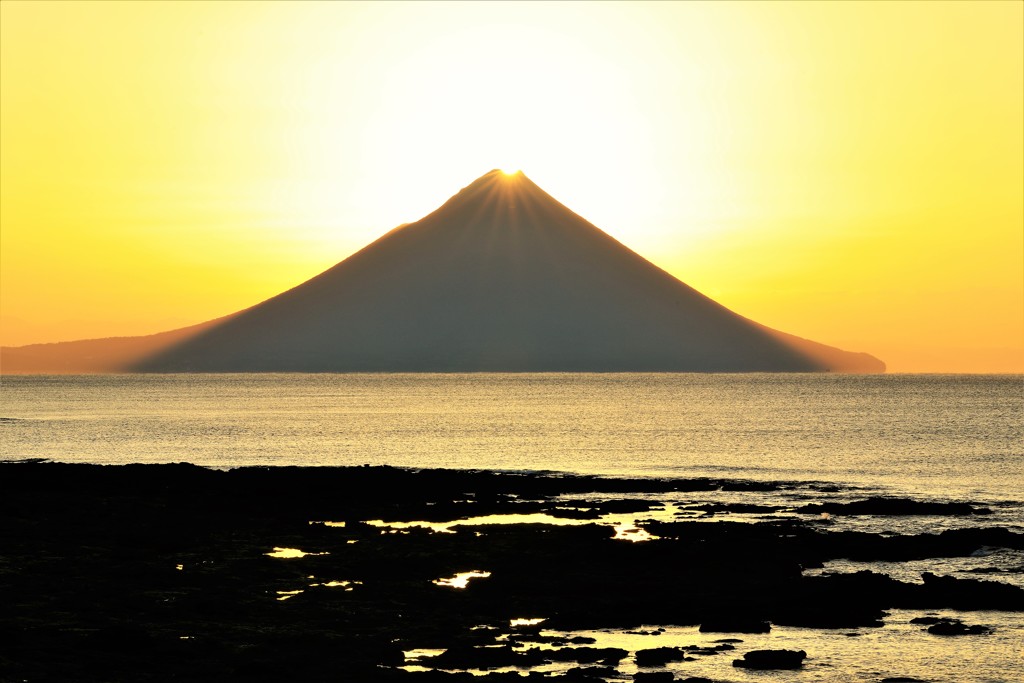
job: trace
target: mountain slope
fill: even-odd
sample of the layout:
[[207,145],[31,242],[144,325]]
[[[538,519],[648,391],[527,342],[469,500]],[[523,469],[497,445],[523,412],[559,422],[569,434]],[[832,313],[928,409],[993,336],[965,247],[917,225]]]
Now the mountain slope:
[[150,335],[131,337],[115,337],[52,343],[43,343],[14,347],[0,347],[0,374],[56,374],[111,373],[122,372],[167,348],[181,343],[187,339],[227,320],[229,316],[192,326]]
[[553,199],[521,173],[510,176],[494,170],[476,180],[427,217],[394,230],[317,277],[148,356],[129,361],[124,368],[137,371],[741,371],[881,371],[885,366],[869,356],[849,353],[780,333],[738,316],[654,266]]

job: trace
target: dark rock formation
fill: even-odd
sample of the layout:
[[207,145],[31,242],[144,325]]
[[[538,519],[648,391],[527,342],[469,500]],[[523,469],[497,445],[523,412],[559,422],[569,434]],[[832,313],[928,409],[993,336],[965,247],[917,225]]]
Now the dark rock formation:
[[568,670],[561,675],[558,679],[571,682],[586,683],[605,683],[606,679],[611,678],[617,675],[617,670],[610,667],[597,666],[595,667],[575,667]]
[[925,616],[913,618],[908,622],[912,624],[930,625],[950,620],[945,617]]
[[678,661],[685,661],[689,659],[693,659],[684,649],[677,647],[661,647],[657,648],[640,650],[635,653],[636,663],[638,667],[654,667],[663,666],[669,662]]
[[766,621],[741,617],[731,618],[727,616],[724,616],[702,622],[699,629],[700,632],[721,632],[744,633],[766,633],[770,632],[771,628],[770,624]]
[[733,660],[733,666],[738,667],[761,670],[778,669],[796,669],[801,668],[807,652],[781,649],[783,650],[755,650],[746,653],[742,659]]
[[599,662],[613,665],[628,656],[629,652],[620,648],[594,648],[586,646],[582,647],[571,647],[549,650],[537,650],[546,661],[567,661],[583,663],[594,663]]
[[846,503],[830,502],[809,504],[797,508],[796,512],[811,514],[826,513],[836,515],[891,515],[895,516],[928,515],[956,516],[963,515],[992,514],[990,509],[966,502],[945,502],[917,501],[910,499],[900,498],[873,497],[868,499]]
[[633,675],[633,681],[636,683],[671,683],[676,680],[674,676],[671,672],[638,672]]
[[922,617],[909,620],[911,624],[917,624],[928,625],[927,631],[932,634],[937,635],[949,636],[968,635],[985,635],[990,634],[994,631],[989,627],[981,625],[970,625],[964,624],[962,620],[954,618],[944,617]]
[[949,621],[951,622],[943,622],[930,626],[927,630],[930,634],[947,636],[968,635],[986,635],[992,633],[992,629],[988,627],[980,625],[968,625],[961,622]]
[[[572,493],[584,509],[610,494],[700,491],[721,487],[743,491],[744,482],[552,476],[387,468],[246,468],[222,472],[186,465],[105,467],[38,463],[0,463],[0,591],[6,598],[0,614],[0,666],[10,680],[72,680],[87,683],[130,679],[144,669],[154,683],[176,680],[351,680],[369,683],[398,680],[469,680],[439,669],[534,665],[545,661],[612,665],[627,655],[624,650],[592,647],[590,639],[559,632],[580,629],[651,630],[651,625],[786,624],[815,627],[878,625],[886,608],[1024,610],[1024,591],[1003,583],[927,575],[921,585],[870,572],[816,577],[803,576],[802,567],[847,554],[900,557],[969,552],[980,544],[1015,548],[1022,535],[993,529],[893,537],[833,532],[809,521],[648,523],[661,539],[637,543],[613,540],[614,529],[598,520],[573,525],[483,525],[440,534],[424,529],[382,529],[367,520],[414,521],[433,508],[454,516],[519,512],[523,505],[554,505],[558,496]],[[435,671],[420,675],[400,671],[404,650],[441,649],[445,654],[421,662]],[[493,573],[461,589],[436,586],[434,580],[474,568]],[[738,639],[724,638],[711,647],[666,648],[672,657],[705,657],[726,651]],[[277,546],[311,553],[293,560],[267,556]],[[545,618],[541,624],[511,627],[511,619]],[[580,667],[579,676],[595,677],[594,667]],[[478,680],[509,680],[504,673]]]
[[992,581],[984,581],[935,575],[926,571],[922,576],[924,583],[922,599],[931,605],[939,605],[955,609],[968,610],[992,609],[1001,610],[1024,611],[1024,590],[1017,587]]

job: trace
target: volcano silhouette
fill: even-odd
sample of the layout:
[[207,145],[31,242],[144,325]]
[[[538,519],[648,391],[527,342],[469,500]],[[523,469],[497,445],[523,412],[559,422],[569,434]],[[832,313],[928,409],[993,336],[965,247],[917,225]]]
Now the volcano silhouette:
[[[477,179],[428,216],[394,230],[313,279],[242,312],[197,327],[189,334],[164,333],[168,343],[159,351],[126,353],[148,337],[111,340],[124,350],[122,366],[101,369],[159,372],[248,372],[263,371],[334,372],[565,371],[808,371],[881,372],[885,365],[867,354],[851,353],[775,331],[731,312],[636,254],[555,200],[521,173],[491,172]],[[75,359],[65,359],[63,371],[74,371]],[[4,363],[10,371],[11,352],[33,348],[9,349]]]

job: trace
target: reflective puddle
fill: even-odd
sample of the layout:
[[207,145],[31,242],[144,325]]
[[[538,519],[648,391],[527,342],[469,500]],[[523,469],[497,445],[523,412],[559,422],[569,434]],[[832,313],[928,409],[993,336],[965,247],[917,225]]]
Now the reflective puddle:
[[633,542],[641,542],[653,540],[655,537],[646,530],[635,526],[635,523],[623,523],[615,525],[615,540],[623,540]]
[[318,553],[312,552],[307,552],[294,548],[273,547],[273,552],[264,553],[265,556],[281,559],[288,559],[301,558],[307,556],[327,555],[329,553],[323,552]]
[[451,577],[438,579],[433,581],[435,585],[455,588],[459,589],[463,589],[467,587],[470,580],[480,578],[486,578],[491,576],[491,572],[487,571],[473,570],[471,571],[458,573]]
[[326,582],[311,584],[311,587],[319,586],[333,588],[341,588],[349,592],[353,590],[355,586],[362,585],[362,581],[336,580],[332,580]]
[[[555,516],[545,513],[513,514],[498,514],[473,517],[444,522],[415,521],[405,522],[386,522],[382,520],[367,520],[366,524],[384,529],[386,533],[395,533],[417,528],[428,529],[436,533],[456,533],[456,527],[477,526],[541,524],[556,526],[581,526],[594,524],[612,527],[615,531],[614,539],[633,542],[649,541],[658,538],[636,525],[640,519],[672,519],[676,511],[674,505],[665,508],[651,511],[641,517],[634,514],[613,513],[605,515],[597,519],[575,519]],[[332,526],[337,524],[328,522],[325,525]]]

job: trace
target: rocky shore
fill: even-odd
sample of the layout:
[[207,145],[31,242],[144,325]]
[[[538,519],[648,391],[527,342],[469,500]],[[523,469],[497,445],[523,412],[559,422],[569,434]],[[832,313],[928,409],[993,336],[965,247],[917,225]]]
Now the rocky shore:
[[[916,583],[869,571],[811,576],[804,573],[834,559],[894,561],[966,557],[984,547],[1024,551],[1024,534],[985,524],[933,533],[885,534],[833,528],[831,515],[987,515],[984,504],[870,497],[852,502],[830,502],[828,488],[804,509],[738,509],[738,502],[700,510],[701,517],[664,515],[664,496],[683,506],[692,492],[764,490],[782,483],[703,479],[643,479],[378,467],[205,469],[187,464],[107,466],[37,462],[0,462],[0,681],[111,681],[252,680],[325,681],[688,680],[663,668],[667,663],[727,656],[738,669],[803,667],[816,653],[756,650],[745,639],[781,626],[840,629],[881,627],[888,609],[1024,612],[1024,589],[1002,582],[927,573]],[[653,640],[649,648],[631,650],[596,645],[591,637],[563,635],[593,629],[629,629]],[[716,642],[689,646],[660,646],[652,627],[699,626]],[[939,617],[920,625],[936,636],[985,637],[986,628]],[[756,521],[713,520],[716,513],[758,512]],[[636,523],[629,528],[611,523],[624,515]]]

